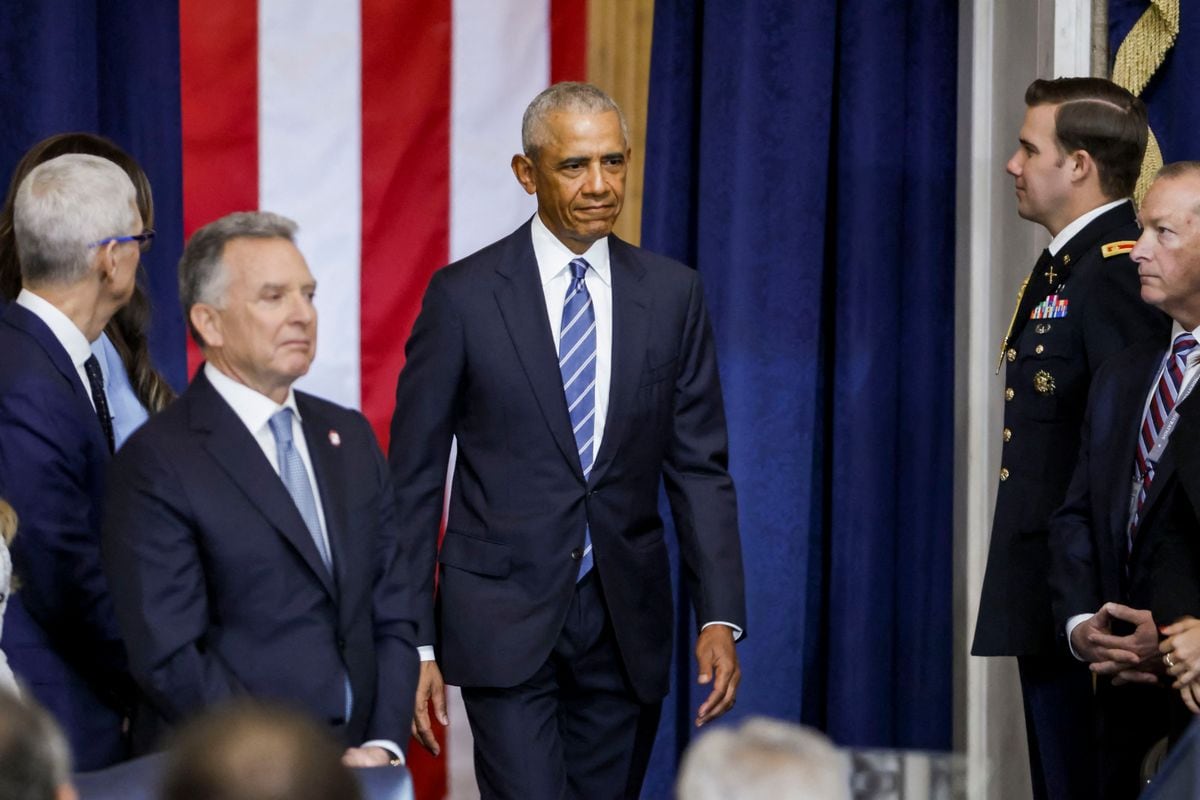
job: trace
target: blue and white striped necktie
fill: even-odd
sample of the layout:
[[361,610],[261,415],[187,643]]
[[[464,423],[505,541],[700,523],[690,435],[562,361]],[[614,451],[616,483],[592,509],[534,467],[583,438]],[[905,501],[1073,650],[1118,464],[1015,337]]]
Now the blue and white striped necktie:
[[[565,299],[560,330],[559,364],[579,458],[585,482],[594,464],[595,441],[596,326],[594,308],[584,278],[590,265],[582,257],[570,261],[572,279]],[[582,579],[593,566],[593,558],[590,528],[585,527],[585,543],[576,580]]]

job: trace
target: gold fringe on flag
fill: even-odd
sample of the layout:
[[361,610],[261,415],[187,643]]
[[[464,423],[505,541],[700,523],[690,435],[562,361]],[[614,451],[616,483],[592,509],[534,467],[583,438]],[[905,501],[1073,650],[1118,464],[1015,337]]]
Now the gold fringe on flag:
[[[1174,44],[1180,28],[1180,0],[1151,0],[1150,5],[1130,30],[1118,49],[1113,68],[1113,81],[1136,96],[1140,96]],[[1149,133],[1146,152],[1133,199],[1139,205],[1154,176],[1163,164],[1163,156],[1152,129]]]

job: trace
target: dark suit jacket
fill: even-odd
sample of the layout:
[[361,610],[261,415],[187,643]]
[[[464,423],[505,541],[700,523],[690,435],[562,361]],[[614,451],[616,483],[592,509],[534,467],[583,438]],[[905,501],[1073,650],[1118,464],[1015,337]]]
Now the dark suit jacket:
[[1196,513],[1200,491],[1200,395],[1193,395],[1179,405],[1180,421],[1158,466],[1145,502],[1126,575],[1126,537],[1136,443],[1145,401],[1165,353],[1165,337],[1141,343],[1114,357],[1096,374],[1083,429],[1079,458],[1064,505],[1050,520],[1051,582],[1056,630],[1061,637],[1067,620],[1076,614],[1093,613],[1109,600],[1152,611],[1156,623],[1167,624],[1184,614],[1200,616],[1200,520]]
[[[613,302],[613,337],[610,400],[603,440],[587,482],[578,460],[528,223],[504,239],[434,274],[406,348],[407,361],[398,383],[389,454],[407,540],[420,546],[426,596],[433,598],[435,557],[440,564],[436,635],[432,604],[420,627],[421,642],[437,644],[440,667],[449,683],[466,686],[512,687],[531,676],[548,658],[572,599],[585,525],[590,524],[595,564],[624,663],[636,693],[645,703],[661,698],[668,690],[673,621],[670,570],[657,497],[664,479],[680,541],[685,574],[699,621],[727,621],[745,628],[742,566],[733,483],[727,470],[727,439],[714,345],[697,274],[687,267],[610,237]],[[458,444],[447,530],[439,553],[436,544],[451,436]]]
[[[1165,315],[1141,300],[1136,266],[1125,253],[1104,257],[1101,247],[1110,242],[1136,240],[1140,233],[1131,204],[1126,203],[1097,217],[1073,237],[1050,262],[1034,268],[1019,308],[1006,357],[1006,395],[1003,436],[1002,468],[972,654],[977,655],[1048,655],[1057,647],[1047,576],[1047,523],[1064,498],[1079,446],[1079,433],[1094,372],[1109,356],[1148,336],[1167,336],[1170,324]],[[1054,319],[1030,319],[1032,310],[1053,293],[1068,301],[1068,315]],[[1052,266],[1055,277],[1053,283],[1045,275]]]
[[104,475],[111,457],[96,414],[71,359],[47,326],[35,314],[14,303],[6,308],[0,324],[0,495],[13,505],[21,520],[12,551],[15,572],[23,586],[12,597],[6,617],[3,645],[15,672],[64,727],[80,769],[101,768],[127,755],[120,728],[133,692],[100,558],[100,525]]
[[[411,718],[416,678],[414,603],[398,541],[393,499],[385,461],[363,416],[298,391],[296,397],[318,485],[334,561],[334,576],[330,576],[290,495],[245,426],[200,371],[185,394],[131,437],[114,460],[103,532],[103,556],[132,669],[155,717],[134,720],[138,749],[149,746],[162,724],[172,725],[199,710],[241,693],[292,704],[337,730],[348,745],[370,738],[405,740]],[[343,676],[348,673],[354,694],[353,716],[345,721]]]

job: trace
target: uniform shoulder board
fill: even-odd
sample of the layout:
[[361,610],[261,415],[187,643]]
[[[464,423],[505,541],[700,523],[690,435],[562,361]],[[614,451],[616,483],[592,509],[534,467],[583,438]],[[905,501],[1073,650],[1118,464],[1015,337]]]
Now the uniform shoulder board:
[[1101,251],[1104,258],[1108,258],[1113,256],[1131,251],[1136,244],[1136,240],[1124,240],[1109,243],[1102,246]]

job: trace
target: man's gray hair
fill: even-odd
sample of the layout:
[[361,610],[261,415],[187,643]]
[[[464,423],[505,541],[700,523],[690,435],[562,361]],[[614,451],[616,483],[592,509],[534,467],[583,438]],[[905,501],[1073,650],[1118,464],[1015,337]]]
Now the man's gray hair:
[[561,82],[552,85],[537,95],[525,110],[522,122],[522,145],[524,154],[530,158],[535,158],[540,148],[546,145],[547,118],[551,113],[562,112],[596,114],[615,112],[618,117],[625,148],[629,147],[628,127],[624,114],[614,100],[593,84],[578,82]]
[[264,211],[231,213],[198,229],[188,241],[179,262],[179,288],[181,304],[193,338],[202,347],[204,343],[190,322],[190,309],[199,302],[221,308],[229,280],[223,261],[224,248],[230,240],[241,238],[264,239],[280,238],[295,244],[295,237],[298,227],[294,221],[276,213]]
[[69,784],[71,775],[71,756],[65,736],[49,714],[32,700],[24,700],[10,692],[0,689],[0,800],[54,800],[59,787]]
[[741,800],[850,800],[850,774],[848,757],[817,731],[786,722],[758,717],[749,719],[739,728],[715,728],[704,734],[689,747],[682,762],[677,788],[678,800],[726,800],[737,797]]
[[95,248],[88,246],[105,238],[133,234],[139,219],[134,185],[125,171],[109,160],[89,154],[66,154],[37,165],[21,182],[14,201],[14,232],[23,282],[28,285],[73,284],[87,275]]

